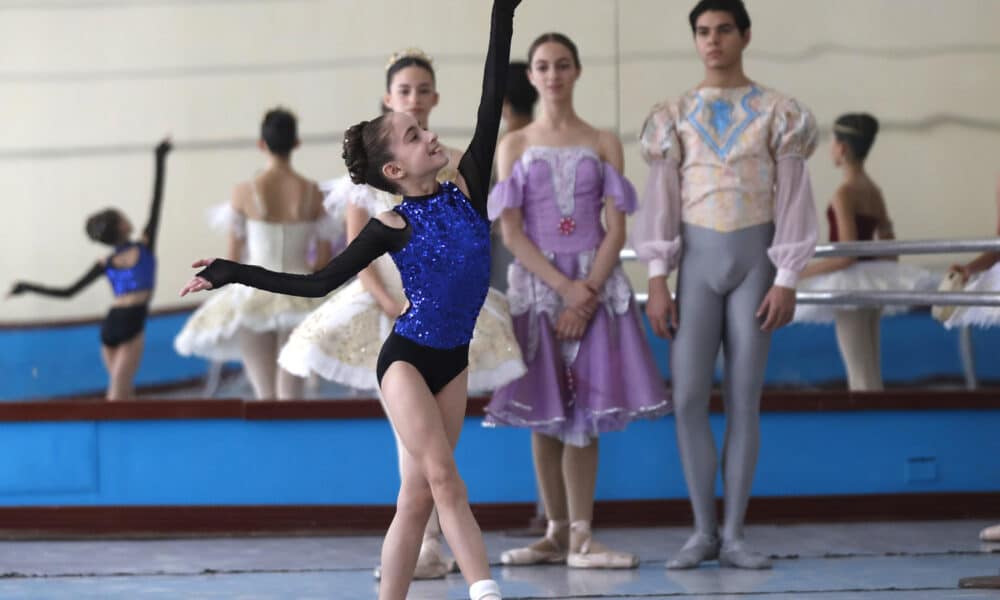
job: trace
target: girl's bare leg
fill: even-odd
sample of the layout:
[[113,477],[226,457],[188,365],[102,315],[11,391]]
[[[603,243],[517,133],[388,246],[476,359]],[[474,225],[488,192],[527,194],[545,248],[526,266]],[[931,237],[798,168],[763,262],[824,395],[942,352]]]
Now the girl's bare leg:
[[453,454],[464,419],[467,400],[467,370],[459,375],[435,396],[431,394],[422,377],[412,365],[397,361],[389,367],[382,379],[382,389],[386,402],[387,414],[406,451],[403,462],[404,476],[395,517],[384,542],[382,558],[382,582],[379,595],[380,600],[404,600],[419,551],[420,541],[432,507],[437,506],[444,535],[456,557],[465,579],[471,584],[491,577],[482,535],[469,507],[465,485],[458,473]]
[[110,355],[110,368],[109,373],[111,382],[108,394],[108,400],[122,400],[134,398],[134,379],[140,363],[144,347],[144,333],[141,333],[134,338],[111,350]]
[[[425,527],[417,561],[413,574],[413,579],[431,579],[444,577],[455,568],[456,560],[446,556],[441,546],[442,533],[436,509],[432,509],[430,516]],[[401,481],[404,479],[404,460],[413,460],[409,456],[399,437],[398,433],[393,426],[398,459],[398,463]],[[388,415],[388,411],[382,390],[378,388],[377,392],[380,403]],[[376,579],[381,579],[381,565],[376,570]]]
[[240,351],[247,376],[251,383],[258,400],[277,399],[276,378],[278,367],[277,358],[278,354],[277,335],[273,332],[264,332],[260,333],[245,329],[241,329],[237,334]]
[[105,398],[108,400],[112,400],[112,366],[114,354],[114,349],[101,343],[101,356],[102,362],[108,374],[108,385],[106,391]]
[[[276,382],[275,386],[277,399],[282,400],[300,400],[304,398],[305,386],[306,379],[292,374],[279,366],[275,357],[275,362]],[[283,330],[276,333],[276,352],[286,344],[291,333],[291,330]]]

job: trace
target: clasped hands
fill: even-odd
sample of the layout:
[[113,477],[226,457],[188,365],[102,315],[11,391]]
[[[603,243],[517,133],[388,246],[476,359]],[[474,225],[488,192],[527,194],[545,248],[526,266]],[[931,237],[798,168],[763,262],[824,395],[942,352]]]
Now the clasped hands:
[[558,316],[555,326],[556,337],[562,340],[578,340],[582,338],[590,321],[598,309],[600,297],[597,289],[590,283],[584,280],[569,280],[562,285],[557,290],[563,301],[564,308]]

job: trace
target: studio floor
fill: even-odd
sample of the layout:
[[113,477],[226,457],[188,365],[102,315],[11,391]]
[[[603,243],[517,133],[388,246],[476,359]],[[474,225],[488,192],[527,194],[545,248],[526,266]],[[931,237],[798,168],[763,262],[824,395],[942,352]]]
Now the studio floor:
[[[637,552],[643,560],[639,569],[623,571],[579,571],[556,566],[513,568],[499,566],[499,553],[528,541],[499,532],[487,532],[487,546],[506,599],[645,599],[654,598],[711,599],[901,600],[1000,599],[1000,591],[959,589],[958,582],[963,577],[1000,575],[1000,545],[982,544],[975,535],[988,521],[943,521],[911,523],[860,523],[748,527],[748,537],[758,549],[776,558],[773,570],[755,572],[721,569],[714,562],[694,571],[667,571],[662,567],[670,554],[682,544],[688,532],[685,528],[610,529],[599,532],[599,540],[613,547]],[[371,574],[382,542],[379,536],[274,538],[265,537],[63,541],[0,541],[0,599],[46,600],[207,599],[245,600],[284,599],[375,599],[377,586]],[[409,599],[466,599],[466,585],[456,573],[444,580],[413,583]]]

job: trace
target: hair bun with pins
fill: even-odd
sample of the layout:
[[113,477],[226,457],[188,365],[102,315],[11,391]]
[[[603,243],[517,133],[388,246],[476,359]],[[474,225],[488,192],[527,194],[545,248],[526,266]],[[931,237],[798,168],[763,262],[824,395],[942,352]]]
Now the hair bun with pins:
[[390,128],[386,127],[388,114],[369,120],[363,121],[351,127],[345,132],[342,155],[352,182],[358,185],[366,184],[378,189],[395,194],[400,193],[397,185],[387,179],[383,171],[384,166],[394,159],[389,146],[389,138]]
[[345,133],[343,144],[343,152],[342,156],[345,161],[351,181],[359,185],[368,183],[368,157],[364,142],[364,130],[370,121],[363,121],[350,127]]
[[879,130],[879,121],[869,113],[846,113],[837,118],[833,127],[833,133],[837,140],[847,145],[854,159],[863,162],[867,157],[872,147]]

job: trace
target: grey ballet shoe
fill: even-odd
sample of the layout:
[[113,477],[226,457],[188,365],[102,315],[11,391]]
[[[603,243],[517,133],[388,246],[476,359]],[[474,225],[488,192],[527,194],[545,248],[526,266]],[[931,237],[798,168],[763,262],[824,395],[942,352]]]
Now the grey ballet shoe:
[[762,554],[752,551],[747,548],[742,540],[731,540],[723,543],[718,557],[720,566],[730,568],[759,570],[772,568],[772,562],[768,557]]
[[720,541],[718,537],[700,533],[696,533],[690,537],[683,547],[666,563],[666,568],[674,570],[696,568],[703,562],[719,558]]

